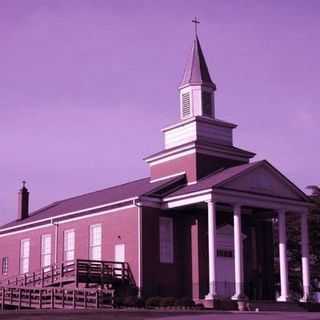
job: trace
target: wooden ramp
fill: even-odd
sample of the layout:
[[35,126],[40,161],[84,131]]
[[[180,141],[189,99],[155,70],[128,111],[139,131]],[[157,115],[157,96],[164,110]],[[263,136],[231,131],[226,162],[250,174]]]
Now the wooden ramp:
[[0,291],[1,308],[3,309],[7,306],[15,307],[19,309],[24,308],[47,309],[68,308],[72,309],[85,308],[91,308],[112,307],[113,303],[113,293],[106,290],[71,289],[59,288],[34,288],[24,287],[26,288],[18,287],[3,287]]
[[128,263],[124,263],[109,261],[100,261],[79,259],[71,262],[64,262],[58,265],[54,265],[31,273],[9,278],[0,282],[0,302],[2,310],[6,306],[11,306],[19,308],[90,308],[111,307],[113,304],[113,297],[116,290],[120,288],[131,288],[136,287],[135,282]]

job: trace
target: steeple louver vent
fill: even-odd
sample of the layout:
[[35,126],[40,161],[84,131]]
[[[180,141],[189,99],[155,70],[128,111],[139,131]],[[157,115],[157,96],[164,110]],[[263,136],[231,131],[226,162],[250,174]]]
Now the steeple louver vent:
[[190,116],[191,112],[190,93],[185,93],[183,94],[182,95],[182,114],[183,118],[189,116]]

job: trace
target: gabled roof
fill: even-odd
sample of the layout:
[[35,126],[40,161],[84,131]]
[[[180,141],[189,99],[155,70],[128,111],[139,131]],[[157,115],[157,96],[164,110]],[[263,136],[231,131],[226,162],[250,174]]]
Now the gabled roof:
[[188,60],[185,68],[184,73],[183,79],[180,85],[180,87],[191,84],[195,84],[197,85],[202,84],[206,84],[214,87],[215,89],[215,84],[212,82],[206,62],[204,57],[198,37],[194,38],[191,54]]
[[236,176],[248,169],[260,163],[260,162],[254,162],[236,166],[225,169],[218,170],[211,174],[205,177],[200,179],[194,184],[188,185],[175,192],[170,194],[169,197],[172,197],[186,194],[195,192],[212,188],[229,179],[232,177]]
[[154,190],[158,194],[162,188],[167,189],[171,183],[175,183],[177,179],[181,179],[181,176],[173,178],[165,179],[161,181],[151,183],[149,177],[119,185],[74,197],[51,203],[51,204],[33,212],[26,219],[14,221],[0,227],[0,231],[2,229],[18,226],[23,224],[36,222],[40,220],[52,218],[63,214],[95,207],[106,204],[141,196],[146,194],[150,196]]
[[302,201],[310,201],[309,197],[279,171],[274,167],[266,160],[262,160],[232,167],[225,169],[219,170],[199,180],[196,184],[188,185],[169,195],[168,198],[191,193],[204,190],[217,188],[222,187],[226,184],[235,179],[239,178],[244,174],[255,168],[263,165],[280,177],[283,182],[298,195]]

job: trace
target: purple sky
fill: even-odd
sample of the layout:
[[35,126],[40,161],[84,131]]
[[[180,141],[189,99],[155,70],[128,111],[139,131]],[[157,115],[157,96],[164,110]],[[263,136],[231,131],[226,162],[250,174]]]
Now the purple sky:
[[320,0],[248,1],[181,1],[29,0],[0,0],[0,144],[1,148],[0,169],[0,223],[16,218],[17,192],[23,179],[27,180],[31,196],[31,208],[35,209],[50,202],[148,175],[148,168],[141,158],[162,149],[163,144],[161,128],[178,120],[178,100],[177,89],[193,39],[192,19],[196,14],[200,19],[199,36],[213,80],[217,85],[216,105],[218,117],[239,124],[235,132],[235,144],[258,153],[257,159],[267,159],[300,187],[320,183],[319,159],[320,155],[320,62]]

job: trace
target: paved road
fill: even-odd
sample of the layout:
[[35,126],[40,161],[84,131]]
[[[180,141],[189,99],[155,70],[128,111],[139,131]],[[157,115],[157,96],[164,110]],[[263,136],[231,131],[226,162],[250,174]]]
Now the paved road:
[[84,311],[62,310],[48,311],[42,310],[38,311],[6,312],[0,313],[0,320],[72,320],[141,320],[145,319],[160,320],[229,320],[308,320],[320,320],[320,313],[296,313],[274,312],[245,313],[233,312],[182,312],[144,311],[127,311],[123,310],[113,311],[105,311],[101,310],[95,311]]

